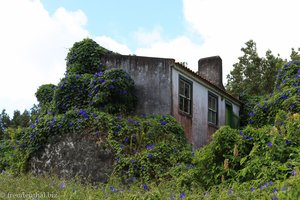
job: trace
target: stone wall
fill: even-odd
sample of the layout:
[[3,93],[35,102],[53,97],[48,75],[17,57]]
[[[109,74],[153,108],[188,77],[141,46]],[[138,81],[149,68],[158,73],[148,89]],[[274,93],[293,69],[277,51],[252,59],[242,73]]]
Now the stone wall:
[[96,141],[99,141],[96,136],[89,134],[80,134],[67,134],[60,136],[56,136],[50,139],[51,142],[30,158],[29,163],[29,170],[34,174],[55,174],[62,178],[69,178],[80,177],[81,179],[92,183],[97,182],[106,182],[111,174],[113,169],[114,156],[112,150],[105,147],[104,143],[100,144]]

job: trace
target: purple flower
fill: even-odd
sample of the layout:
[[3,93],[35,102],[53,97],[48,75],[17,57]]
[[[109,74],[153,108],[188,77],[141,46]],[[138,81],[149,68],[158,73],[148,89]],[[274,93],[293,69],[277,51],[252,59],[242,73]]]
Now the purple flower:
[[130,140],[126,137],[123,141],[126,143],[130,142],[128,141]]
[[253,187],[249,190],[252,192],[255,190]]
[[180,195],[180,199],[183,199],[185,197],[185,193],[183,191]]
[[228,192],[228,194],[232,194],[233,191],[231,187]]
[[174,200],[175,198],[174,194],[172,193],[170,196],[170,200]]
[[247,115],[251,116],[249,117],[253,117],[254,116],[254,112],[253,111]]
[[121,128],[121,126],[119,125],[117,125],[117,129],[120,130]]
[[1,174],[4,175],[5,174],[5,170],[2,170]]
[[286,145],[290,145],[291,143],[291,141],[287,140],[285,141]]
[[278,200],[277,196],[276,195],[271,199],[274,200]]
[[148,149],[153,149],[154,148],[154,144],[147,144],[146,147]]
[[36,127],[35,124],[31,124],[31,128],[34,129]]
[[112,186],[110,186],[110,190],[113,192],[116,192],[117,190]]
[[267,143],[268,147],[272,147],[273,143],[272,145],[272,142],[269,142]]
[[276,193],[278,191],[275,187],[272,191],[274,193]]
[[103,74],[103,72],[99,72],[95,73],[96,78],[98,76],[102,76]]
[[80,114],[78,115],[80,115],[86,119],[90,118],[89,117],[86,111],[82,109],[80,109],[78,113]]
[[118,116],[117,114],[117,119],[120,120],[121,118],[120,113]]
[[148,188],[147,184],[143,184],[144,191],[145,190],[149,190],[149,186]]
[[152,159],[151,158],[154,156],[152,154],[148,154],[148,158]]
[[269,185],[265,183],[260,186],[260,190],[262,190],[265,186],[267,189],[268,186]]
[[300,75],[300,67],[297,72],[298,75]]
[[291,175],[294,176],[297,174],[297,171],[293,169],[291,172]]
[[162,120],[160,120],[161,125],[166,125],[168,123],[166,121]]
[[60,186],[60,190],[61,189],[65,188],[65,184],[63,182]]
[[252,140],[252,136],[249,136],[248,139],[249,141]]
[[126,147],[124,145],[120,145],[120,148],[123,149]]

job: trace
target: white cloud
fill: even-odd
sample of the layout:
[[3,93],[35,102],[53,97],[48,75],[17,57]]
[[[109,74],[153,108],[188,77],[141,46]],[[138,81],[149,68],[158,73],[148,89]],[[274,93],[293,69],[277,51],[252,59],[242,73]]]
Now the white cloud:
[[237,62],[237,58],[241,55],[240,49],[247,40],[252,39],[257,43],[258,53],[263,57],[268,48],[272,50],[274,54],[280,53],[284,58],[288,58],[292,47],[300,47],[300,30],[297,26],[299,19],[298,10],[300,2],[296,0],[242,0],[183,0],[185,18],[190,25],[203,39],[204,43],[201,49],[205,52],[212,54],[220,55],[223,60],[223,72],[224,76],[229,73],[233,63]]
[[132,54],[131,50],[124,44],[122,44],[118,42],[107,36],[99,36],[95,38],[95,41],[100,45],[109,50],[122,54]]
[[58,84],[59,79],[63,76],[65,69],[65,59],[68,49],[75,42],[89,36],[89,32],[83,26],[87,23],[87,19],[83,12],[79,10],[74,12],[68,11],[61,7],[51,16],[43,7],[40,1],[35,0],[31,1],[25,0],[6,0],[0,2],[0,25],[1,29],[0,46],[0,53],[1,57],[0,62],[0,109],[6,108],[8,112],[11,116],[13,110],[18,109],[22,111],[30,108],[36,102],[34,94],[39,86],[43,84],[50,83]]
[[225,0],[183,0],[183,11],[187,24],[187,31],[189,31],[201,40],[201,44],[196,43],[188,37],[183,35],[171,40],[162,40],[161,31],[155,31],[155,29],[147,34],[142,32],[145,36],[150,35],[157,39],[152,41],[145,47],[137,49],[135,53],[139,55],[175,58],[179,62],[187,62],[189,67],[196,72],[197,68],[197,62],[200,58],[217,55],[221,56],[223,63],[223,82],[226,83],[226,76],[232,69],[232,65],[238,61],[238,57],[242,55],[241,49],[246,41],[253,39],[257,44],[258,52],[262,57],[269,48],[275,54],[279,53],[283,58],[289,58],[292,46],[296,48],[300,47],[300,30],[297,26],[299,20],[298,11],[300,4],[297,0]]
[[134,31],[133,35],[138,43],[139,44],[144,46],[148,46],[154,43],[163,42],[163,40],[161,36],[162,31],[162,27],[158,26],[157,25],[154,29],[149,32],[142,28],[139,28],[135,33]]
[[163,57],[168,58],[172,58],[176,59],[177,62],[187,62],[190,68],[194,70],[195,72],[197,69],[197,62],[199,58],[199,51],[201,50],[200,46],[192,42],[188,37],[184,36],[180,36],[170,41],[162,41],[154,43],[148,47],[135,49],[137,50],[134,52],[138,55],[142,56]]

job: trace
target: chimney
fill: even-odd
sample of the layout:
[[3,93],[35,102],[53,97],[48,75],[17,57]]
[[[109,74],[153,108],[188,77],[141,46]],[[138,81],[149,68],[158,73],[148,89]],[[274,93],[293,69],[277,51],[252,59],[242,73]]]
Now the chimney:
[[198,62],[198,74],[205,79],[206,79],[212,83],[217,86],[221,89],[225,90],[222,80],[222,59],[218,56],[212,56],[214,57],[209,57],[200,59]]

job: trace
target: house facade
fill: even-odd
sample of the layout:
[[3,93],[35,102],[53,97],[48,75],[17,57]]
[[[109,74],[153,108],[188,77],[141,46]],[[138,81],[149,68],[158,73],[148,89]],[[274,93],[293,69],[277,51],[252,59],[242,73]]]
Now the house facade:
[[168,114],[174,116],[179,123],[183,126],[187,140],[192,144],[194,148],[199,148],[206,144],[210,141],[212,135],[221,125],[229,125],[233,127],[238,126],[238,119],[241,102],[236,98],[227,93],[224,88],[222,81],[222,62],[221,58],[217,56],[200,59],[198,63],[198,72],[194,72],[180,63],[176,63],[174,59],[119,55],[112,54],[103,58],[103,62],[110,68],[122,68],[129,74],[135,82],[136,94],[138,97],[138,103],[136,109],[136,114]]

